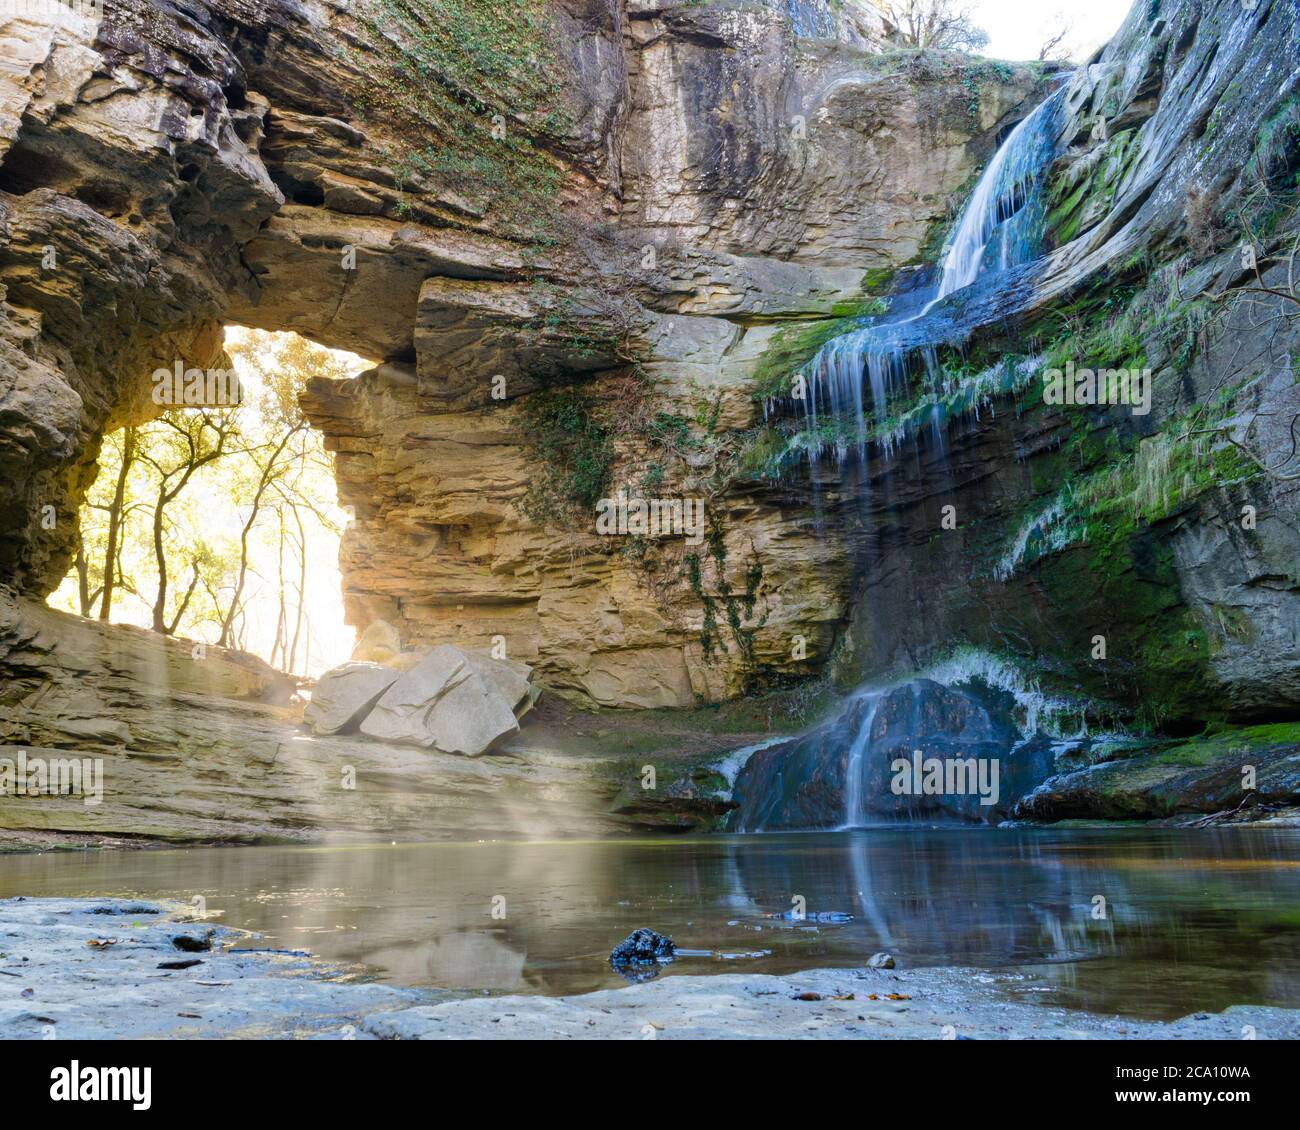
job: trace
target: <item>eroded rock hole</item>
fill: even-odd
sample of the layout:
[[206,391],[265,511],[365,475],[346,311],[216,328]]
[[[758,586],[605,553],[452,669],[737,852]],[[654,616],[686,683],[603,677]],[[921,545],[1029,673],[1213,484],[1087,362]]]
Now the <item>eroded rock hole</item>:
[[51,606],[87,617],[143,627],[166,635],[248,651],[291,675],[314,676],[349,657],[355,632],[344,624],[338,560],[339,540],[352,515],[338,506],[332,458],[298,406],[298,396],[310,377],[352,378],[370,364],[355,355],[318,346],[293,333],[271,333],[228,326],[225,339],[229,368],[203,370],[182,366],[152,373],[151,412],[104,437],[96,477],[79,512],[80,542],[71,570],[48,601]]

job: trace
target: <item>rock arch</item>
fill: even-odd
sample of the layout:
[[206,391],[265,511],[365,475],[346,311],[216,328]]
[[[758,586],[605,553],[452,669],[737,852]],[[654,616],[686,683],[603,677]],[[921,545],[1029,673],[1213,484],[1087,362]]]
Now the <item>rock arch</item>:
[[[737,694],[748,662],[732,650],[717,665],[699,661],[699,610],[688,592],[665,611],[607,551],[522,522],[512,504],[529,483],[528,443],[511,408],[483,411],[485,382],[504,373],[515,396],[549,370],[617,381],[628,358],[536,330],[557,299],[592,323],[607,318],[610,293],[636,310],[632,350],[672,408],[701,386],[721,396],[723,426],[741,431],[754,421],[746,380],[781,319],[825,316],[862,294],[861,261],[895,264],[911,257],[952,193],[1003,117],[1037,88],[1035,77],[1015,71],[971,121],[966,96],[864,68],[862,47],[819,46],[807,80],[788,63],[799,47],[778,4],[729,22],[709,11],[581,0],[555,4],[570,124],[541,142],[561,172],[564,213],[582,238],[539,254],[502,235],[493,218],[452,192],[400,183],[385,158],[396,138],[354,108],[380,56],[347,14],[328,2],[277,0],[253,10],[229,0],[182,8],[163,0],[109,0],[98,23],[72,11],[45,21],[4,16],[14,60],[0,87],[0,579],[23,596],[43,597],[64,575],[77,538],[75,515],[105,431],[149,414],[148,374],[160,366],[218,364],[223,322],[290,331],[382,361],[348,387],[313,386],[304,406],[337,452],[341,497],[359,516],[343,550],[350,619],[360,626],[382,614],[418,643],[454,637],[474,646],[499,633],[557,689],[612,705],[683,705]],[[816,640],[822,662],[848,607],[848,567],[816,574],[807,561],[829,559],[770,498],[725,499],[749,544],[773,545],[764,663],[779,674],[816,669],[789,661],[783,640],[795,633]],[[816,146],[796,148],[776,107],[820,112]],[[729,89],[745,91],[729,127],[718,129],[715,108]],[[643,240],[664,248],[664,261],[650,275],[636,267]],[[889,129],[861,129],[863,101],[891,113]],[[590,237],[611,216],[630,229],[626,238]],[[41,507],[54,507],[53,526],[31,520]]]

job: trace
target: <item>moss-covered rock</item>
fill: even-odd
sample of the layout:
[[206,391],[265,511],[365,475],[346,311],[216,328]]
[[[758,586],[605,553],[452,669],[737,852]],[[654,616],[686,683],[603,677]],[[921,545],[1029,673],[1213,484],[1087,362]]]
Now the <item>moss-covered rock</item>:
[[1220,727],[1185,742],[1159,745],[1151,750],[1052,778],[1022,800],[1015,810],[1016,817],[1036,820],[1093,819],[1159,819],[1217,814],[1248,809],[1259,815],[1300,802],[1300,721],[1247,727]]

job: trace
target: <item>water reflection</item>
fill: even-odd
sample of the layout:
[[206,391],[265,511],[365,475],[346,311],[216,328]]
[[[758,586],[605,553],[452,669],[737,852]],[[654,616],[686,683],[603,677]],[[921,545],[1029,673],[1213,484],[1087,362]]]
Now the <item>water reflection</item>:
[[[226,924],[259,931],[274,945],[367,964],[392,982],[458,989],[552,993],[584,991],[623,984],[606,962],[611,947],[638,925],[671,934],[680,946],[713,954],[674,961],[663,976],[726,971],[788,972],[818,966],[860,965],[875,951],[890,950],[902,965],[1031,966],[1034,979],[1057,986],[1053,1002],[1155,1018],[1249,1002],[1300,1007],[1300,834],[1283,830],[1053,832],[1049,831],[882,829],[849,833],[626,842],[498,843],[310,848],[242,848],[0,857],[0,894],[204,898]],[[826,921],[828,911],[853,915],[848,922]]]

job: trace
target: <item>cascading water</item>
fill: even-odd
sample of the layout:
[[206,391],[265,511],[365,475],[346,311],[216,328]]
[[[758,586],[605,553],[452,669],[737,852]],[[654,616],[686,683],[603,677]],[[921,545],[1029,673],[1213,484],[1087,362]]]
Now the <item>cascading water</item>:
[[[825,451],[841,461],[851,450],[864,459],[872,424],[886,420],[891,398],[907,390],[916,372],[935,388],[940,374],[936,350],[942,342],[957,344],[964,339],[960,305],[945,301],[986,277],[992,279],[1013,267],[1032,262],[1039,254],[1044,227],[1045,189],[1043,173],[1054,156],[1062,86],[1013,129],[996,152],[961,213],[943,258],[937,285],[917,313],[856,328],[825,343],[797,375],[803,378],[802,410],[806,452],[813,467]],[[943,304],[943,316],[933,312]]]
[[984,271],[1003,271],[1036,258],[1040,250],[1044,218],[1044,194],[1041,174],[1053,154],[1056,132],[1056,115],[1063,93],[1063,87],[1047,99],[1011,131],[984,172],[962,212],[943,259],[941,275],[934,304],[973,283]]
[[845,812],[844,827],[849,828],[862,826],[866,821],[866,810],[864,798],[865,759],[869,745],[879,697],[877,693],[870,695],[857,732],[851,745],[847,761],[845,787]]
[[786,0],[786,6],[792,29],[797,37],[835,38],[836,17],[827,0]]
[[[895,440],[872,432],[888,418],[891,401],[907,392],[916,377],[925,380],[934,394],[961,392],[960,388],[939,389],[942,376],[937,349],[943,343],[958,345],[968,336],[969,327],[963,325],[961,293],[979,281],[996,288],[999,276],[1038,257],[1044,232],[1045,200],[1044,172],[1055,154],[1062,86],[1011,131],[993,157],[963,209],[945,251],[935,289],[912,304],[915,313],[864,326],[825,342],[802,371],[804,446],[815,483],[819,458],[827,450],[840,462],[852,449],[864,463],[869,442],[877,441],[888,456]],[[865,796],[872,734],[879,694],[871,694],[863,702],[849,746],[844,783],[844,828],[864,825],[870,797]],[[937,400],[927,418],[941,446],[944,424]]]

